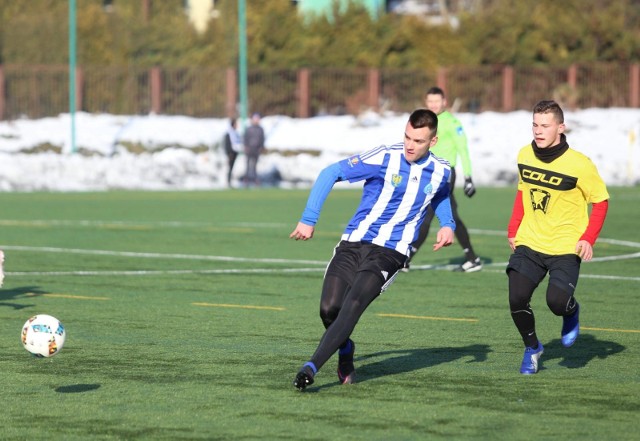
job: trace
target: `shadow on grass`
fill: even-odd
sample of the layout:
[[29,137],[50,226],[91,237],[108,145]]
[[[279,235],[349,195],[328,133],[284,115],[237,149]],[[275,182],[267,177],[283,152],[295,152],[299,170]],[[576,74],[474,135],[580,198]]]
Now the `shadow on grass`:
[[76,385],[63,386],[56,388],[55,391],[59,393],[81,393],[96,390],[102,386],[99,384],[74,384]]
[[33,304],[23,304],[15,302],[14,301],[27,299],[26,295],[36,296],[46,294],[48,291],[41,290],[39,287],[29,286],[19,287],[11,289],[0,290],[0,307],[10,307],[19,310],[33,307]]
[[[449,363],[462,358],[469,358],[468,363],[479,362],[486,361],[488,355],[491,351],[489,345],[478,344],[462,347],[453,347],[425,348],[406,350],[384,351],[366,355],[360,357],[356,357],[356,361],[361,363],[362,367],[358,372],[358,382],[362,382],[382,376],[403,373],[425,368],[431,367],[445,363]],[[382,357],[383,360],[362,364],[365,360]]]
[[566,348],[562,346],[560,339],[556,339],[544,345],[544,354],[542,357],[541,369],[544,369],[544,362],[549,360],[560,359],[559,365],[572,369],[583,368],[591,361],[596,358],[603,359],[626,350],[626,347],[612,341],[600,340],[589,334],[581,334],[576,342],[572,347]]
[[[452,362],[464,358],[468,358],[468,363],[476,363],[486,361],[491,350],[489,345],[477,344],[461,347],[450,347],[428,348],[386,351],[369,354],[354,358],[356,362],[361,365],[357,369],[357,383],[362,383],[380,377],[404,373]],[[336,386],[340,383],[333,383],[306,389],[311,392],[326,388]],[[382,358],[381,360],[367,363],[367,360],[377,359]]]

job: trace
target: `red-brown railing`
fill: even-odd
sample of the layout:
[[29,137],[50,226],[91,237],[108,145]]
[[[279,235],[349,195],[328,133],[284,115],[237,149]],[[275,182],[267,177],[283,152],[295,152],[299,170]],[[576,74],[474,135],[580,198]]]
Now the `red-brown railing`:
[[[407,112],[423,104],[423,94],[429,86],[438,85],[447,92],[450,103],[456,103],[458,111],[466,112],[528,110],[540,99],[556,99],[568,108],[611,107],[640,107],[640,64],[591,63],[566,67],[455,66],[428,71],[389,69],[309,68],[294,70],[253,69],[248,72],[249,110],[272,115],[276,114],[297,117],[307,117],[325,114],[356,114],[365,109]],[[104,67],[84,66],[78,68],[76,74],[76,110],[94,113],[133,114],[151,113],[200,117],[225,117],[237,114],[238,85],[236,69],[212,67]],[[69,69],[65,66],[0,65],[0,119],[39,118],[68,112]]]

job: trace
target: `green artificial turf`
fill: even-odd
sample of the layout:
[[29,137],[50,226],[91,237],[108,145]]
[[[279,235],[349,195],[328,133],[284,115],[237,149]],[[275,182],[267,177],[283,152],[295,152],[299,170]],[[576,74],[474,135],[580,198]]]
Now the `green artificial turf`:
[[[523,346],[509,314],[505,265],[510,253],[505,234],[515,190],[481,188],[472,200],[459,195],[461,213],[485,267],[477,274],[456,274],[449,269],[463,260],[459,244],[434,253],[427,245],[414,259],[411,272],[400,274],[393,285],[368,308],[355,330],[357,384],[341,386],[337,380],[334,357],[320,371],[314,384],[301,394],[292,387],[294,375],[315,349],[323,330],[317,311],[323,271],[342,230],[358,203],[359,190],[335,190],[328,198],[313,240],[299,243],[287,238],[300,217],[308,190],[242,190],[206,192],[0,193],[0,247],[6,252],[5,283],[0,292],[1,439],[112,440],[120,439],[213,440],[405,440],[450,439],[527,440],[638,439],[640,400],[640,321],[640,230],[640,191],[636,188],[611,188],[610,211],[592,262],[583,264],[577,296],[581,304],[582,333],[574,346],[567,349],[560,344],[561,321],[545,305],[546,280],[534,295],[538,334],[546,348],[538,375],[519,375]],[[48,359],[33,358],[23,349],[19,338],[23,322],[36,313],[52,314],[66,324],[67,342],[60,354]]]

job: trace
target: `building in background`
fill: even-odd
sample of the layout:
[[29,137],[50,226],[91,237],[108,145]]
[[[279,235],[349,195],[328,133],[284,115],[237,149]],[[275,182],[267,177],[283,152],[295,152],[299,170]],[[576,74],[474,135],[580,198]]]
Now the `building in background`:
[[[301,14],[326,14],[330,12],[333,5],[336,0],[293,0],[292,3],[297,5]],[[342,8],[346,7],[349,1],[362,3],[367,9],[372,17],[377,18],[379,14],[385,12],[388,0],[337,0]]]
[[377,18],[380,14],[387,13],[413,15],[421,17],[433,24],[448,24],[456,28],[459,23],[458,15],[462,12],[476,12],[492,0],[292,0],[293,4],[298,6],[299,11],[303,14],[326,14],[330,12],[334,2],[338,1],[341,7],[345,8],[349,1],[361,3],[369,12],[372,17]]
[[479,11],[493,0],[386,0],[386,11],[390,13],[413,15],[421,17],[430,24],[448,24],[455,29],[459,26],[459,17],[460,13],[465,12],[473,13]]
[[[350,2],[359,3],[368,10],[372,18],[376,19],[382,14],[388,13],[419,16],[431,24],[448,24],[455,28],[459,25],[458,15],[463,12],[475,13],[494,0],[290,0],[291,4],[303,15],[314,15],[329,14],[336,2],[343,11]],[[207,30],[209,22],[212,18],[218,18],[220,13],[216,6],[216,0],[182,0],[183,8],[190,22],[199,33],[203,33]],[[149,17],[152,6],[153,0],[140,0],[142,4],[143,16],[145,20]],[[106,12],[113,11],[117,0],[103,0],[103,6]]]
[[207,30],[209,22],[212,18],[217,18],[218,14],[218,10],[215,9],[215,0],[185,0],[185,10],[189,18],[189,20],[198,33],[203,33]]
[[[210,19],[219,17],[219,12],[216,8],[216,0],[182,0],[182,6],[189,21],[199,33],[203,33],[207,30]],[[153,0],[141,0],[142,18],[146,22],[151,14]],[[105,12],[113,12],[116,7],[118,2],[115,0],[103,0],[102,4]]]

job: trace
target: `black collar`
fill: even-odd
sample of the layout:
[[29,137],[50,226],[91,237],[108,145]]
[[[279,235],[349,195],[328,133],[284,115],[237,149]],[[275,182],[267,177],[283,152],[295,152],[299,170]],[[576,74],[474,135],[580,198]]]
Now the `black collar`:
[[569,147],[564,134],[561,134],[561,140],[559,144],[551,147],[545,148],[539,148],[536,144],[534,139],[531,144],[536,158],[545,163],[549,163],[561,156]]

